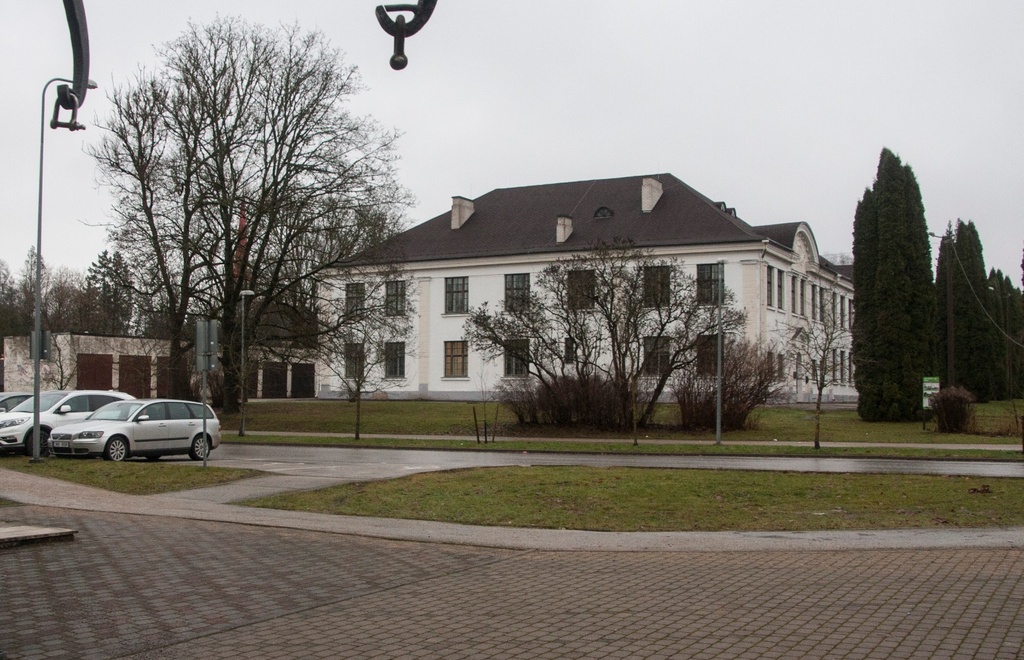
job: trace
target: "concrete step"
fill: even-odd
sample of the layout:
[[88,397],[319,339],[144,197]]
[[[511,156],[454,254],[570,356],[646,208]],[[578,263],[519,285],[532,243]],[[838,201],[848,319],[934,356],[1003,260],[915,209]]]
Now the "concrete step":
[[0,549],[33,543],[56,541],[72,541],[78,530],[24,525],[8,525],[0,524]]

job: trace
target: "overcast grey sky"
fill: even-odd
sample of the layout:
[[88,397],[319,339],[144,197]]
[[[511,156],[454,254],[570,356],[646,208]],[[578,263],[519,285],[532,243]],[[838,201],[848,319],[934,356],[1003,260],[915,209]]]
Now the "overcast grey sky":
[[[1024,214],[1024,5],[1020,0],[834,2],[777,0],[770,2],[655,0],[439,0],[431,21],[405,44],[410,67],[395,73],[388,65],[393,43],[375,22],[375,0],[85,0],[92,48],[91,76],[101,87],[90,93],[80,118],[91,126],[85,132],[46,131],[43,255],[48,264],[86,268],[104,247],[109,197],[97,186],[93,163],[82,148],[101,137],[96,121],[110,110],[104,95],[142,66],[155,66],[154,47],[180,35],[189,20],[202,23],[221,13],[267,24],[292,23],[323,31],[359,70],[368,89],[354,99],[355,110],[401,131],[399,179],[418,199],[408,216],[411,225],[446,211],[452,195],[475,197],[495,188],[669,171],[713,199],[726,201],[749,224],[808,221],[823,253],[850,253],[855,205],[873,181],[881,148],[887,146],[913,167],[921,187],[929,226],[937,234],[958,218],[975,220],[983,242],[987,266],[1000,268],[1020,285]],[[0,112],[3,136],[0,256],[17,273],[35,242],[40,94],[46,79],[71,74],[71,52],[61,0],[4,0],[0,5],[0,60],[5,64],[5,96]]]

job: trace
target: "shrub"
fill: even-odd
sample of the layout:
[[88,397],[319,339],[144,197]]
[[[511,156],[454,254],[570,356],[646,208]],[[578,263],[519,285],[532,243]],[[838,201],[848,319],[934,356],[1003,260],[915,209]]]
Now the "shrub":
[[[722,425],[723,431],[740,430],[749,427],[752,422],[750,415],[757,406],[773,402],[779,395],[782,384],[778,382],[776,368],[769,353],[746,341],[729,341],[723,349]],[[680,422],[683,429],[690,431],[714,429],[716,425],[717,399],[717,382],[715,376],[698,375],[696,367],[681,370],[673,382],[672,391],[680,410]]]
[[943,388],[929,398],[930,405],[935,415],[938,431],[944,433],[966,433],[975,430],[975,396],[963,387],[955,386]]
[[603,428],[621,426],[621,421],[617,416],[619,410],[613,389],[606,379],[598,378],[585,379],[574,377],[564,376],[549,381],[545,385],[535,378],[506,379],[500,387],[499,400],[511,410],[520,424],[547,424],[564,425],[579,424]]

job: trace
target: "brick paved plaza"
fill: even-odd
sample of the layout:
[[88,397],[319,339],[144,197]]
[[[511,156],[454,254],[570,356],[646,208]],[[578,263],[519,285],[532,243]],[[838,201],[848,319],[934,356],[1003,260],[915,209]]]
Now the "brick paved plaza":
[[46,658],[784,658],[1018,658],[1024,637],[1024,558],[1020,549],[721,552],[569,552],[523,551],[383,540],[234,524],[20,506],[0,509],[2,520],[79,529],[76,541],[0,549],[0,646],[11,660]]

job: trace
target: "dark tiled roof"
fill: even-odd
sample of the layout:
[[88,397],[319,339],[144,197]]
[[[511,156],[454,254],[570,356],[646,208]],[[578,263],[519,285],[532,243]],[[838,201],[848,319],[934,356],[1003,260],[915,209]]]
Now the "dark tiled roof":
[[[474,213],[461,228],[451,229],[451,210],[397,235],[391,252],[408,261],[515,255],[588,249],[597,243],[628,239],[640,247],[759,242],[766,236],[737,217],[721,204],[712,201],[670,174],[650,175],[662,183],[663,193],[652,212],[641,213],[642,176],[496,189],[474,200]],[[565,243],[556,243],[556,222],[559,215],[573,216],[573,232]],[[612,217],[595,218],[595,212],[603,206],[612,211]]]
[[844,278],[850,280],[852,283],[853,275],[853,264],[835,264],[824,259],[822,259],[823,264],[822,265],[837,273]]
[[803,223],[797,222],[786,223],[758,226],[753,229],[759,234],[778,244],[791,250],[794,249],[795,238],[798,227]]
[[[754,231],[775,243],[790,250],[795,249],[795,240],[797,229],[804,223],[796,222],[760,226],[754,227]],[[838,265],[819,255],[818,262],[820,266],[845,278],[852,281],[852,265]]]

